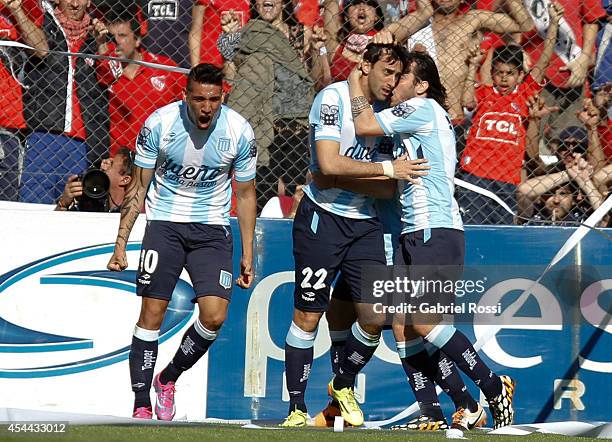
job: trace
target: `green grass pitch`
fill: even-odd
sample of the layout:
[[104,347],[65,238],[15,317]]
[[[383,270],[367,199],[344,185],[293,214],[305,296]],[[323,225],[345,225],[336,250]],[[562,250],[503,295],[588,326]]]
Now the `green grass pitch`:
[[[39,441],[43,440],[103,442],[122,441],[140,442],[157,441],[171,442],[190,441],[237,441],[260,442],[314,441],[318,442],[331,441],[335,442],[398,441],[424,442],[445,441],[444,432],[430,433],[423,433],[403,431],[375,430],[351,430],[336,434],[330,429],[301,429],[289,430],[263,429],[244,429],[236,426],[224,425],[198,425],[196,426],[70,426],[66,434],[7,434],[4,430],[0,436],[0,441]],[[534,434],[523,436],[507,436],[489,435],[480,431],[464,433],[468,440],[502,442],[516,441],[531,442],[560,442],[585,441],[590,439],[556,435]]]

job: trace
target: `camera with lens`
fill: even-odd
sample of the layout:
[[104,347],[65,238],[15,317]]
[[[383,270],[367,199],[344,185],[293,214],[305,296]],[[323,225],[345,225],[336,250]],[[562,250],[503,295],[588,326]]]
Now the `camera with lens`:
[[91,169],[78,176],[79,179],[82,183],[83,192],[81,196],[77,198],[77,206],[79,211],[86,212],[108,212],[109,208],[109,202],[108,195],[110,187],[110,180],[107,174],[99,169]]

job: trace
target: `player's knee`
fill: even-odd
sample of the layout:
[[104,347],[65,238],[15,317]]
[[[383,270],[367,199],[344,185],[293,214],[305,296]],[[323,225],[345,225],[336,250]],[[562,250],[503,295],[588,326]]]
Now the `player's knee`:
[[427,336],[430,331],[432,330],[433,326],[428,324],[420,324],[416,323],[412,325],[414,332],[419,336],[423,337]]
[[392,329],[394,337],[395,337],[396,341],[400,341],[404,339],[404,332],[405,326],[406,325],[395,322],[392,325]]
[[199,319],[201,324],[207,329],[211,331],[215,331],[219,330],[222,326],[226,318],[226,313],[224,312],[208,313],[204,315],[200,315]]
[[295,309],[294,314],[293,323],[302,330],[306,332],[312,332],[316,330],[318,326],[320,319],[322,316],[322,312],[307,312]]
[[292,322],[287,334],[286,339],[286,344],[292,347],[304,349],[313,348],[318,329],[316,328],[312,331],[308,331],[304,330],[298,326],[295,322]]
[[366,323],[362,323],[360,322],[359,324],[362,330],[370,335],[375,336],[379,336],[382,332],[383,327],[383,323],[371,322]]
[[143,298],[143,301],[139,319],[137,325],[142,328],[149,330],[158,330],[161,326],[168,303],[165,301],[154,299]]

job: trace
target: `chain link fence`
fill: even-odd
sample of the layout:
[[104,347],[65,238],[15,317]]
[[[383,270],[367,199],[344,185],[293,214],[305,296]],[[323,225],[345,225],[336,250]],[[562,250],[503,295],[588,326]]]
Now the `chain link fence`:
[[[137,65],[62,55],[56,51],[100,54],[186,68],[202,61],[224,66],[228,104],[247,118],[255,130],[259,153],[257,183],[259,211],[272,198],[279,197],[285,215],[293,197],[300,195],[310,160],[308,116],[315,94],[329,83],[346,79],[373,35],[386,27],[408,50],[428,52],[435,60],[447,93],[447,105],[457,137],[457,178],[493,192],[517,214],[509,214],[497,202],[458,186],[456,194],[466,224],[576,223],[584,219],[606,199],[612,179],[612,137],[609,122],[612,67],[610,0],[598,0],[442,0],[432,3],[425,0],[257,0],[93,0],[0,0],[0,200],[55,204],[66,192],[70,175],[101,166],[113,180],[113,163],[101,160],[134,147],[139,128],[152,110],[182,98],[186,78],[181,73],[141,67]],[[36,49],[31,51],[6,45],[7,40],[21,42]],[[119,176],[128,172],[117,166]]]

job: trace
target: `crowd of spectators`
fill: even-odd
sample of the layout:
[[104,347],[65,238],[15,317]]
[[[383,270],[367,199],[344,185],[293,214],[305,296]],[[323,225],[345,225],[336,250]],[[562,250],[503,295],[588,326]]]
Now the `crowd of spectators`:
[[[458,189],[458,198],[466,224],[570,224],[582,221],[606,200],[612,180],[612,132],[610,128],[612,81],[612,3],[608,0],[135,0],[0,0],[0,200],[59,204],[61,208],[74,204],[79,174],[92,167],[108,171],[116,154],[126,159],[126,145],[132,150],[140,127],[152,110],[182,98],[186,69],[204,61],[224,68],[226,102],[250,121],[255,131],[259,153],[257,180],[259,211],[272,200],[264,214],[290,217],[306,183],[309,160],[308,114],[315,93],[332,82],[344,80],[359,61],[366,45],[377,32],[385,29],[410,50],[427,52],[435,59],[448,95],[449,114],[458,139],[458,178],[495,193],[516,213],[512,215],[490,199],[465,189]],[[102,55],[120,59],[102,59],[65,55],[66,52]],[[3,40],[27,44],[31,50],[3,44]],[[165,67],[142,66],[142,61]]]

